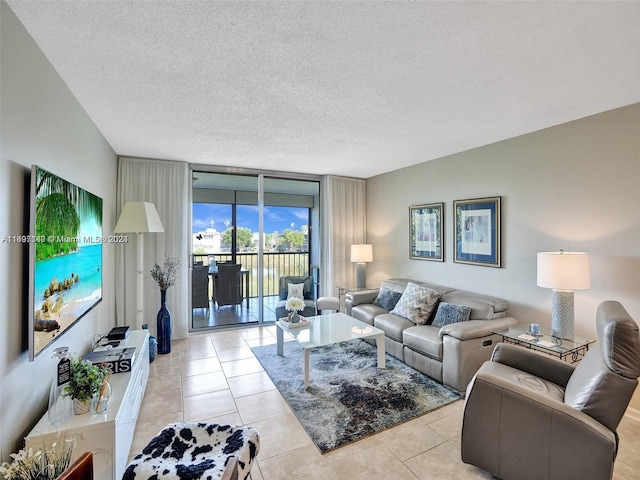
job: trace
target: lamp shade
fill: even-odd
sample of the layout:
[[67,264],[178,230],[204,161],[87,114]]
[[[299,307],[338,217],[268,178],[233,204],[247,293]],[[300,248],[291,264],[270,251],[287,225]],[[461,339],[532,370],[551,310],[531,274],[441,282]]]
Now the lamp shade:
[[372,246],[371,244],[355,244],[351,246],[351,262],[358,263],[365,263],[373,261]]
[[537,285],[541,287],[550,288],[560,290],[580,290],[591,288],[590,277],[589,258],[587,253],[583,252],[566,252],[562,251],[556,252],[539,252],[537,255]]
[[113,233],[134,233],[157,232],[165,232],[156,209],[153,203],[143,202],[126,202],[121,213]]

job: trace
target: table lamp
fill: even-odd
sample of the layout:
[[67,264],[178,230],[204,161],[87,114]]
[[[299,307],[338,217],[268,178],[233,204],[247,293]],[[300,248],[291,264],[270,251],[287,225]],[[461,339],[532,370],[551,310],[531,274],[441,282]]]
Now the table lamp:
[[142,233],[157,232],[165,232],[154,204],[146,202],[126,202],[122,210],[113,233],[137,233],[136,255],[136,328],[140,328],[143,322],[143,257],[143,244]]
[[356,288],[365,288],[366,284],[366,262],[373,262],[372,245],[370,244],[353,244],[351,247],[351,262],[357,263],[356,280]]
[[574,339],[574,290],[590,289],[590,281],[589,258],[586,252],[565,252],[561,250],[557,252],[538,252],[537,257],[537,286],[552,289],[552,336],[567,339]]

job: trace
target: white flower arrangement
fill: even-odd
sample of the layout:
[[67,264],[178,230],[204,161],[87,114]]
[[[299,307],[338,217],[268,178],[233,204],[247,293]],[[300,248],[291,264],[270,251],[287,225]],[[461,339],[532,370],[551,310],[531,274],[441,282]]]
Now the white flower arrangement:
[[304,310],[305,306],[304,301],[301,299],[297,297],[290,297],[287,301],[285,306],[286,310],[290,311],[294,311],[298,312]]
[[62,438],[47,447],[44,444],[42,449],[35,451],[31,448],[25,450],[21,450],[16,454],[10,455],[13,460],[11,464],[4,462],[0,465],[0,476],[7,480],[53,480],[59,476],[70,464],[75,443],[74,439]]

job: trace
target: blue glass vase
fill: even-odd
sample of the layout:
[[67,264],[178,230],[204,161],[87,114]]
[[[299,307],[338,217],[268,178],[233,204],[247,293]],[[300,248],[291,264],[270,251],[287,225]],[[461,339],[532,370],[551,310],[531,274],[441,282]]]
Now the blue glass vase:
[[[154,360],[158,352],[158,344],[157,340],[154,336],[150,335],[149,338],[149,361],[151,364]],[[142,329],[146,329],[146,330],[150,329],[146,323],[142,325]]]
[[157,332],[158,354],[167,354],[171,352],[171,315],[166,305],[166,290],[161,290],[161,307],[157,315]]

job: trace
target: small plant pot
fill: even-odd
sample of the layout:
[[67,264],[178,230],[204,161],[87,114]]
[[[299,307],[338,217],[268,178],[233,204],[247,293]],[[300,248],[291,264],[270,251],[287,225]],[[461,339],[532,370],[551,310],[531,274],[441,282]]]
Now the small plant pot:
[[85,401],[81,401],[77,399],[74,398],[72,404],[73,402],[73,410],[75,415],[80,415],[88,413],[90,409],[91,403],[91,399]]

